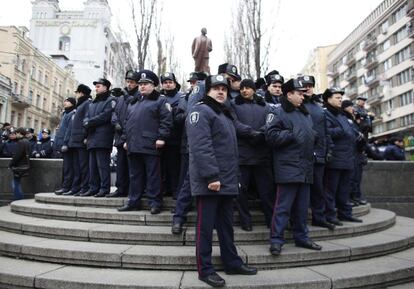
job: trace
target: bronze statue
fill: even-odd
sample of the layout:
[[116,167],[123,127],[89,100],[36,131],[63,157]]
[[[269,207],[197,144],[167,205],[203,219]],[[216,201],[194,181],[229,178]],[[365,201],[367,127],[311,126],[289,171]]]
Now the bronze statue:
[[193,70],[197,71],[202,72],[200,71],[206,72],[210,74],[209,59],[209,54],[212,50],[212,43],[210,39],[206,36],[207,32],[207,28],[202,28],[201,31],[202,34],[194,39],[192,45],[192,55],[194,59],[195,63],[195,69]]

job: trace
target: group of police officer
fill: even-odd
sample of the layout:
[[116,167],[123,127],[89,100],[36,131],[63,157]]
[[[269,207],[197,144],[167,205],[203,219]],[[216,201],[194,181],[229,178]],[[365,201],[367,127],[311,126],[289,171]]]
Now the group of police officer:
[[[243,231],[253,231],[248,202],[251,198],[259,197],[266,224],[270,230],[270,254],[279,255],[285,242],[283,234],[290,221],[296,246],[321,251],[321,247],[308,237],[307,217],[308,207],[312,212],[312,224],[332,230],[346,222],[363,222],[352,216],[351,192],[355,203],[365,204],[359,190],[366,137],[361,120],[355,112],[352,102],[342,101],[343,91],[337,88],[329,88],[321,96],[314,93],[315,80],[313,76],[302,76],[286,81],[275,69],[258,81],[241,78],[236,66],[226,63],[219,66],[217,75],[208,75],[202,72],[193,72],[188,80],[191,88],[185,93],[180,92],[180,85],[173,72],[164,73],[160,78],[151,70],[128,71],[125,77],[126,87],[111,89],[111,83],[103,78],[93,82],[97,96],[92,99],[91,88],[81,83],[75,92],[76,98],[69,97],[64,102],[64,110],[53,145],[63,159],[63,185],[55,194],[102,197],[128,197],[128,202],[117,211],[141,210],[143,195],[147,197],[151,214],[158,214],[162,211],[164,195],[171,195],[176,201],[172,225],[172,234],[181,234],[194,196],[197,212],[196,237],[196,251],[199,279],[215,287],[224,286],[225,282],[215,271],[211,259],[213,228],[217,230],[224,267],[227,274],[255,275],[258,269],[247,266],[238,255],[233,240],[233,209],[235,201]],[[113,146],[117,148],[116,191],[110,194],[110,159]],[[33,149],[34,156],[49,154],[49,149],[41,144]],[[42,142],[47,142],[50,131],[43,131]],[[162,90],[157,90],[161,81]]]

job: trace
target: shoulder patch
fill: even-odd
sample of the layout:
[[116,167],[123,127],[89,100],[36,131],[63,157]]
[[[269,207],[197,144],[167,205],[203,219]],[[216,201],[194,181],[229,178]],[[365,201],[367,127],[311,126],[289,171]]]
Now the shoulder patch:
[[112,100],[111,103],[112,108],[115,108],[117,102],[114,100]]
[[191,94],[195,94],[199,92],[200,89],[199,86],[195,86],[193,89]]
[[166,102],[165,105],[166,109],[170,112],[172,111],[172,108],[170,103]]
[[199,120],[199,112],[192,112],[189,117],[189,120],[190,124],[196,124]]
[[274,114],[273,113],[269,113],[266,117],[266,124],[270,124],[273,120],[274,118]]

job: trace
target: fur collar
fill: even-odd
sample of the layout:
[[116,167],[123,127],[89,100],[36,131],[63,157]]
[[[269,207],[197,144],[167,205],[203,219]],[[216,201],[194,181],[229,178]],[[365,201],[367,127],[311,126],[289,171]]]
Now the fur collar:
[[303,103],[298,107],[296,108],[292,103],[288,101],[286,96],[282,96],[281,98],[280,96],[281,105],[283,109],[284,110],[289,113],[295,111],[296,109],[303,113],[304,115],[308,115],[309,113],[303,104]]
[[332,106],[327,102],[325,102],[325,105],[326,109],[334,115],[336,116],[340,114],[341,113],[341,109],[337,108],[336,108]]
[[232,120],[233,120],[233,118],[230,111],[229,110],[225,105],[218,102],[214,99],[212,97],[205,95],[201,101],[203,103],[210,107],[216,114],[218,114],[222,113]]
[[97,102],[102,101],[106,101],[111,95],[110,91],[106,91],[106,92],[99,94],[98,93],[93,101],[94,103]]
[[244,98],[239,94],[235,99],[235,103],[236,105],[240,105],[246,103],[250,103],[254,102],[256,104],[263,106],[267,105],[266,104],[263,98],[255,94],[254,93],[253,100],[248,100]]

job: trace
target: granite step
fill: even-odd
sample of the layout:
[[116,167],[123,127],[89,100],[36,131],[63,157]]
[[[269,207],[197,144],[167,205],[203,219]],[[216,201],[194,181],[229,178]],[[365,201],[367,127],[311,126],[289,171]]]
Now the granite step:
[[[37,217],[49,218],[64,220],[73,220],[87,222],[92,222],[118,224],[143,225],[161,225],[170,226],[172,221],[173,214],[169,211],[163,211],[159,214],[153,215],[147,210],[124,212],[119,212],[113,208],[80,207],[55,204],[39,203],[32,199],[15,201],[11,205],[12,211],[19,214],[29,215]],[[253,225],[265,225],[263,213],[259,211],[251,211]],[[362,207],[356,207],[355,211],[362,215],[369,213],[370,205]],[[188,224],[194,224],[196,217],[195,211],[188,213]],[[239,219],[237,211],[235,211],[234,218],[235,223],[239,224]]]
[[[170,226],[123,225],[119,224],[106,224],[90,222],[82,222],[62,220],[52,220],[30,216],[20,215],[10,211],[10,207],[2,207],[0,210],[0,228],[7,231],[28,235],[45,237],[57,239],[62,239],[111,243],[131,244],[178,245],[190,245],[194,244],[195,236],[195,230],[193,226],[185,227],[182,235],[172,235]],[[309,226],[310,237],[316,240],[323,240],[341,237],[348,237],[371,233],[383,230],[391,226],[395,223],[395,213],[389,211],[378,209],[371,209],[370,213],[361,217],[364,223],[348,223],[331,231],[324,228]],[[239,244],[267,244],[269,237],[269,229],[265,226],[255,226],[252,232],[247,232],[240,229],[237,225],[235,228],[235,241]],[[292,240],[292,233],[289,231],[285,233],[288,240]],[[216,234],[213,241],[217,241]]]
[[[52,239],[25,235],[10,232],[2,231],[0,235],[0,254],[39,261],[44,261],[72,265],[86,265],[90,266],[144,269],[175,270],[196,270],[195,250],[194,246],[149,245],[113,244],[94,242]],[[285,245],[281,255],[277,257],[273,256],[269,253],[267,244],[253,244],[247,245],[237,244],[239,254],[246,263],[265,269],[305,266],[319,264],[343,262],[358,259],[368,258],[406,249],[412,246],[414,242],[414,220],[402,217],[397,217],[395,225],[380,232],[349,238],[341,238],[317,242],[324,247],[322,251],[314,251],[296,247],[291,242]],[[220,268],[219,246],[213,246],[213,262]]]
[[[6,257],[0,257],[0,288],[51,289],[61,288],[70,289],[163,289],[205,289],[210,287],[198,280],[196,271],[178,271],[117,269],[105,268],[94,268],[79,266],[69,266],[44,262],[22,260]],[[373,258],[342,263],[283,269],[264,270],[253,276],[227,275],[223,272],[218,272],[226,281],[226,288],[237,289],[261,289],[265,288],[282,289],[288,288],[305,289],[358,288],[388,288],[413,288],[397,286],[395,285],[403,283],[408,284],[414,280],[414,249],[407,249],[401,252]]]

